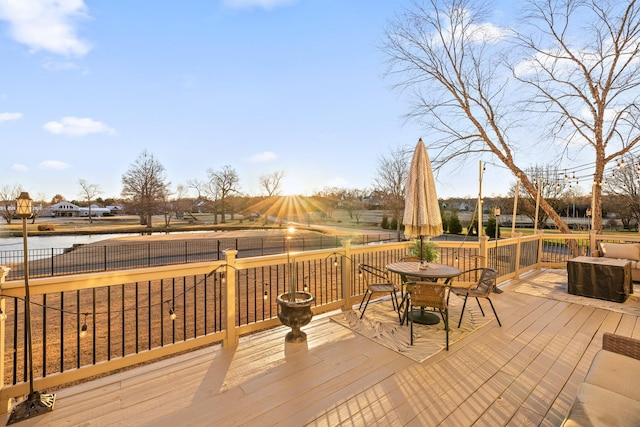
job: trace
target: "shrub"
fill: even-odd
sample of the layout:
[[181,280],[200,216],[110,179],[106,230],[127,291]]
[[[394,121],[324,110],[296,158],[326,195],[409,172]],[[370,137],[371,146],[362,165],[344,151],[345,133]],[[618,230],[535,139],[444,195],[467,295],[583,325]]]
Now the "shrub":
[[[485,233],[488,237],[493,238],[495,238],[496,232],[496,219],[495,217],[491,217],[487,220],[487,224],[485,228]],[[498,237],[500,237],[500,233],[498,228]]]
[[398,226],[398,220],[397,218],[393,218],[390,223],[389,225],[389,229],[394,230],[396,230]]
[[428,262],[433,262],[438,260],[439,256],[437,245],[433,241],[427,240],[423,240],[422,245],[422,256],[420,256],[420,246],[421,244],[420,239],[415,239],[412,243],[409,248],[409,255],[420,257],[423,261],[424,260]]
[[55,226],[51,224],[39,224],[37,228],[39,232],[40,231],[53,231],[55,230]]
[[448,232],[452,234],[459,234],[462,232],[463,228],[461,223],[458,217],[457,212],[454,212],[448,222]]
[[384,229],[389,229],[389,221],[387,216],[385,215],[383,215],[381,222],[381,228]]

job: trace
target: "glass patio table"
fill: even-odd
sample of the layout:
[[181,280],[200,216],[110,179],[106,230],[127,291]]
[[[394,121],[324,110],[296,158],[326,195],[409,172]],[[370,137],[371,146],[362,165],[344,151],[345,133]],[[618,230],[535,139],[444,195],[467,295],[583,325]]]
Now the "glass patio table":
[[[448,286],[452,279],[458,276],[463,272],[459,269],[451,266],[434,263],[406,262],[400,262],[389,263],[386,267],[389,271],[401,275],[403,282],[403,286],[407,277],[423,279],[425,281],[437,281],[443,279],[445,284]],[[415,323],[431,325],[439,323],[440,319],[437,314],[426,311],[422,308],[409,313]],[[408,293],[404,293],[401,305],[408,304]],[[404,310],[408,310],[408,306]]]

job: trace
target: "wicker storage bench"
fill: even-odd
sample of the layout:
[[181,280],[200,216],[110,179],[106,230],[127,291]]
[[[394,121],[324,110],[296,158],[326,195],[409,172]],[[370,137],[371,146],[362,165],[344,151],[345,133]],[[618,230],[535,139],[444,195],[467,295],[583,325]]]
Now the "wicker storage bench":
[[567,427],[572,426],[640,426],[640,340],[609,333],[605,333],[603,337],[603,349],[597,353],[583,382],[579,387],[576,398],[562,425]]

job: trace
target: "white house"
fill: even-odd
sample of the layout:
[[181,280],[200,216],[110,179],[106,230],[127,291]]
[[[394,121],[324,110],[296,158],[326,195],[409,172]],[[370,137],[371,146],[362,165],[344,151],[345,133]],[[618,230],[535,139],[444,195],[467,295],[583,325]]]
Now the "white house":
[[[89,207],[80,207],[68,201],[63,201],[52,205],[45,209],[52,217],[89,217]],[[91,216],[96,217],[111,213],[111,210],[107,208],[102,208],[92,204],[91,207]],[[42,216],[45,216],[44,211]]]

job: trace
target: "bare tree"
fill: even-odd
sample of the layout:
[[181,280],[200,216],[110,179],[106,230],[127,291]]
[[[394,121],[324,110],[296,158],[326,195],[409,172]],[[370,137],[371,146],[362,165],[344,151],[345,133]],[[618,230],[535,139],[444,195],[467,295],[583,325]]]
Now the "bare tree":
[[12,185],[3,185],[0,189],[0,195],[1,211],[2,217],[6,222],[7,224],[11,224],[13,217],[15,213],[16,205],[16,201],[22,191],[23,191],[21,186],[17,184]]
[[51,200],[51,204],[56,204],[66,200],[66,198],[59,194],[56,194]]
[[267,193],[267,197],[271,197],[279,195],[281,190],[282,179],[284,178],[284,171],[277,171],[271,173],[260,176],[259,181],[261,186],[265,191]]
[[608,208],[613,208],[620,217],[624,225],[628,227],[633,219],[636,224],[640,224],[640,164],[635,165],[632,156],[627,155],[620,161],[615,169],[605,179],[602,186],[604,191],[608,197]]
[[390,152],[388,156],[380,156],[378,160],[377,174],[374,180],[374,191],[382,200],[385,208],[392,211],[393,216],[397,221],[396,231],[399,239],[400,237],[402,212],[404,208],[404,202],[405,186],[408,173],[410,167],[411,151],[398,148]]
[[[566,192],[572,185],[575,185],[575,178],[561,171],[557,167],[550,165],[535,165],[525,170],[526,175],[534,185],[536,189],[540,188],[540,197],[550,204],[556,212],[560,212],[560,210],[564,204],[563,199]],[[521,187],[518,194],[523,194],[524,197],[519,197],[518,204],[518,212],[528,217],[535,222],[536,212],[537,200],[528,193],[523,193]],[[544,210],[537,214],[538,220],[537,228],[543,228],[549,218],[548,214]],[[511,196],[515,196],[515,187],[517,183],[511,186],[510,193]]]
[[85,198],[88,204],[89,214],[89,222],[92,223],[92,202],[101,192],[100,186],[97,184],[93,184],[83,179],[79,179],[78,183],[80,187],[81,192],[80,196]]
[[197,179],[191,179],[187,180],[187,187],[196,190],[197,194],[196,198],[199,199],[203,198],[202,194],[205,184],[204,182]]
[[165,226],[169,228],[171,219],[174,215],[176,219],[183,219],[186,214],[193,220],[197,219],[192,213],[193,201],[188,195],[188,187],[184,185],[180,184],[176,186],[176,192],[172,194],[173,197],[165,202]]
[[230,194],[239,192],[239,177],[237,171],[229,165],[225,165],[219,170],[215,170],[211,168],[207,169],[208,181],[204,189],[204,191],[214,204],[214,214],[216,218],[219,211],[221,215],[221,223],[226,223],[226,199]]
[[363,201],[366,195],[364,190],[356,189],[345,189],[342,198],[342,204],[349,214],[350,218],[355,219],[357,224],[359,224],[364,210],[364,206]]
[[[539,138],[548,154],[555,145],[563,147],[558,160],[580,151],[593,153],[595,163],[593,179],[596,184],[601,183],[605,166],[637,144],[640,139],[638,132],[640,65],[638,60],[640,17],[636,1],[566,0],[555,1],[533,0],[524,3],[525,18],[516,30],[501,28],[489,23],[490,12],[477,0],[430,0],[413,7],[391,25],[382,48],[390,60],[389,77],[397,79],[397,87],[412,91],[415,102],[408,116],[419,120],[444,137],[429,147],[438,154],[434,159],[435,168],[459,156],[490,155],[497,158],[519,178],[524,188],[535,198],[538,191],[515,160],[515,154],[530,146],[538,128],[548,129],[548,134]],[[568,227],[545,199],[541,198],[540,206],[563,232],[568,232]],[[594,228],[601,229],[601,186],[594,187]]]
[[122,192],[122,196],[129,199],[131,208],[139,215],[141,224],[146,224],[147,228],[152,228],[152,215],[161,209],[163,203],[168,197],[170,184],[167,180],[164,166],[150,153],[145,149],[123,175],[122,180],[123,187]]

